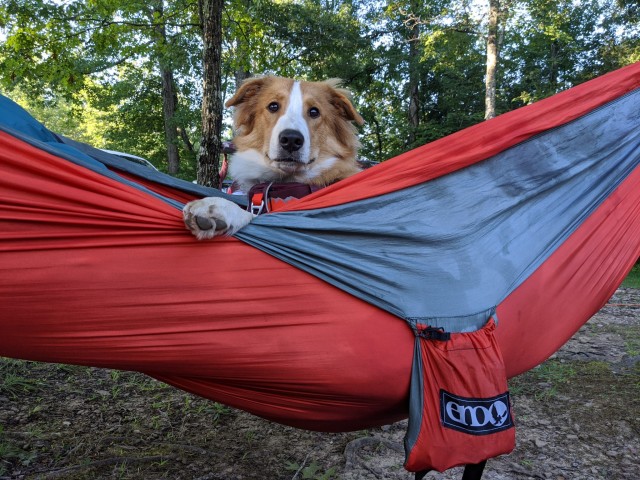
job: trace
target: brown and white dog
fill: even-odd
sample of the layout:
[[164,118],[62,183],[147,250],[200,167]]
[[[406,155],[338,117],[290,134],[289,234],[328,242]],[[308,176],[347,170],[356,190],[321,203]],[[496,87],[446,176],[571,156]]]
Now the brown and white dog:
[[[235,107],[234,120],[235,137],[233,141],[237,150],[231,160],[229,172],[235,183],[246,193],[255,184],[266,182],[296,182],[319,186],[328,185],[360,171],[356,158],[359,143],[353,123],[364,124],[363,120],[353,107],[348,91],[337,87],[340,81],[309,82],[268,76],[246,80],[232,98],[225,103],[226,107]],[[232,202],[219,198],[210,197],[188,203],[183,210],[184,221],[188,229],[199,239],[208,239],[218,235],[232,235],[251,221],[255,217]]]

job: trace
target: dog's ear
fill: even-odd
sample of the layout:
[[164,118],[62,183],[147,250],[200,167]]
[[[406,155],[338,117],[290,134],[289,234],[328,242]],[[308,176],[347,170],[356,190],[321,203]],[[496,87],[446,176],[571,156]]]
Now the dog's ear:
[[265,85],[268,81],[268,77],[257,77],[245,80],[232,97],[224,104],[227,108],[241,104],[255,97]]
[[331,79],[324,82],[331,89],[331,96],[330,101],[339,114],[342,117],[349,121],[354,121],[357,125],[362,125],[366,122],[355,109],[351,101],[351,94],[348,89],[338,88],[341,82],[339,79]]

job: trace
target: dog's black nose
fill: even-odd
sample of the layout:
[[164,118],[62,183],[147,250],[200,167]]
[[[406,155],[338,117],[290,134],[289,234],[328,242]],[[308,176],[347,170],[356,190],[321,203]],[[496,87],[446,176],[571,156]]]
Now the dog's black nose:
[[304,143],[304,137],[301,132],[291,129],[284,129],[279,135],[279,142],[281,147],[285,150],[291,153],[300,150]]

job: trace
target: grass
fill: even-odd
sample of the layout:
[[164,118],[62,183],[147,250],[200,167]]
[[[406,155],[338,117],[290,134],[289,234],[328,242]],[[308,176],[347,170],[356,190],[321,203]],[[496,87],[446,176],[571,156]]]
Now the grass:
[[565,363],[555,360],[550,360],[533,369],[539,380],[546,382],[552,385],[559,385],[567,383],[577,373],[573,365],[569,363]]
[[19,462],[23,465],[27,465],[35,458],[35,454],[25,450],[18,446],[17,443],[6,437],[2,425],[0,425],[0,475],[6,474],[10,461],[15,461]]
[[640,356],[640,325],[633,325],[623,324],[621,325],[608,325],[605,331],[620,335],[624,341],[626,354],[632,357]]
[[292,472],[296,472],[293,478],[299,478],[309,480],[328,480],[333,478],[336,473],[336,468],[332,467],[325,471],[315,462],[313,462],[307,466],[291,462],[287,464],[286,469]]
[[558,390],[561,386],[566,384],[576,375],[576,371],[573,365],[553,360],[549,360],[533,369],[533,374],[537,381],[545,384],[546,388],[542,388],[533,395],[537,400],[550,400],[557,396]]
[[[630,356],[634,357],[640,355],[640,336],[638,333],[639,329],[636,328],[629,333],[629,335],[625,336],[625,344],[627,352]],[[632,334],[635,333],[635,335]]]
[[628,275],[623,282],[623,286],[627,287],[640,289],[640,263],[637,263],[632,269]]
[[571,362],[563,362],[551,359],[547,361],[520,376],[509,379],[509,390],[514,395],[530,395],[540,401],[550,401],[558,395],[558,391],[568,384],[577,374],[576,368],[578,364]]
[[0,393],[14,399],[26,394],[37,390],[45,383],[36,378],[29,378],[29,372],[24,367],[25,363],[19,360],[7,359],[3,359],[0,363]]

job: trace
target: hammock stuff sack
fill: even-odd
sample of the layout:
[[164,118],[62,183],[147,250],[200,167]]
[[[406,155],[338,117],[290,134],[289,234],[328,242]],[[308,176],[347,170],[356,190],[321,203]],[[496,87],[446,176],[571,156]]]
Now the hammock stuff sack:
[[[406,153],[260,217],[233,237],[198,243],[183,227],[180,207],[191,198],[224,194],[183,182],[53,134],[4,97],[0,101],[0,356],[139,371],[180,388],[288,425],[323,431],[347,431],[390,423],[411,415],[406,439],[408,469],[420,470],[476,461],[496,451],[469,458],[456,436],[462,427],[497,426],[502,451],[509,451],[513,429],[504,380],[532,368],[552,354],[607,301],[640,255],[640,64],[635,64]],[[466,359],[452,383],[440,383],[452,358],[465,350],[464,344],[487,345]],[[446,437],[460,455],[440,461],[442,446],[432,443]]]

